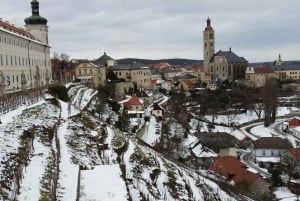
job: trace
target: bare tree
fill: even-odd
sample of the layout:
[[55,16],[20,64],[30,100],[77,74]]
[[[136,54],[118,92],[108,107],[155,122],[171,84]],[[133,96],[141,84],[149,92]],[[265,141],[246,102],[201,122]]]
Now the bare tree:
[[263,110],[264,110],[264,104],[262,103],[254,103],[251,108],[255,113],[257,115],[258,119],[261,119],[261,115]]
[[265,127],[269,126],[270,124],[274,123],[274,122],[276,118],[277,100],[278,96],[279,86],[277,80],[273,78],[267,80],[265,85],[263,89],[263,95],[264,113],[264,123]]
[[67,66],[69,65],[69,56],[65,53],[58,54],[57,52],[54,52],[53,57],[52,66],[53,78],[57,80],[59,79],[59,82],[62,83],[63,83],[64,74],[63,74],[66,67]]

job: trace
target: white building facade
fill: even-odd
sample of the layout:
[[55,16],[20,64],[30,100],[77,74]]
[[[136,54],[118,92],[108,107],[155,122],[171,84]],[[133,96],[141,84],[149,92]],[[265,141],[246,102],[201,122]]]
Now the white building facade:
[[46,86],[51,82],[52,78],[50,58],[50,47],[48,44],[48,31],[47,20],[44,18],[39,16],[39,2],[35,0],[31,1],[32,11],[32,16],[25,19],[25,28],[18,28],[11,24],[0,19],[0,96],[4,95],[8,93],[21,90],[26,91],[27,89],[38,88]]

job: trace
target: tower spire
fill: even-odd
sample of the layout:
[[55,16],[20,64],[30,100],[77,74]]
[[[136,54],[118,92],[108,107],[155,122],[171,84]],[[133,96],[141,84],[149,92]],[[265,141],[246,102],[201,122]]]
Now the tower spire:
[[32,16],[29,17],[24,20],[26,24],[42,24],[46,25],[47,23],[47,19],[40,16],[39,13],[39,2],[36,0],[32,0],[31,3],[32,12]]
[[36,0],[32,0],[31,5],[32,11],[32,15],[35,16],[39,16],[39,2]]
[[207,19],[207,27],[210,27],[211,25],[211,21],[209,17]]

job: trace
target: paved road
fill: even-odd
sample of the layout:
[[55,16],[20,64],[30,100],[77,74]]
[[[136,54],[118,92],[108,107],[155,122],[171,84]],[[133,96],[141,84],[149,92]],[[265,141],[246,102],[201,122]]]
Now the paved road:
[[250,168],[253,169],[261,175],[262,177],[269,178],[272,176],[271,174],[267,172],[260,168],[255,164],[253,162],[251,159],[251,153],[243,150],[239,150],[240,154],[241,152],[241,156],[240,160],[244,163]]

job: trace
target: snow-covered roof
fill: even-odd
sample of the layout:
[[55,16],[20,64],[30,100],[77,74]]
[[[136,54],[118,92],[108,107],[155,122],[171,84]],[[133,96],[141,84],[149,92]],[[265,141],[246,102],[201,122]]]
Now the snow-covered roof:
[[192,149],[192,151],[196,156],[200,158],[204,158],[217,157],[218,155],[214,152],[211,150],[207,148],[205,148],[200,144],[197,145],[197,146]]
[[237,129],[236,129],[230,134],[233,136],[238,140],[241,141],[245,139],[246,137],[247,139],[247,135],[242,132],[241,130]]
[[280,157],[256,157],[256,161],[261,162],[271,162],[276,163],[280,162]]

